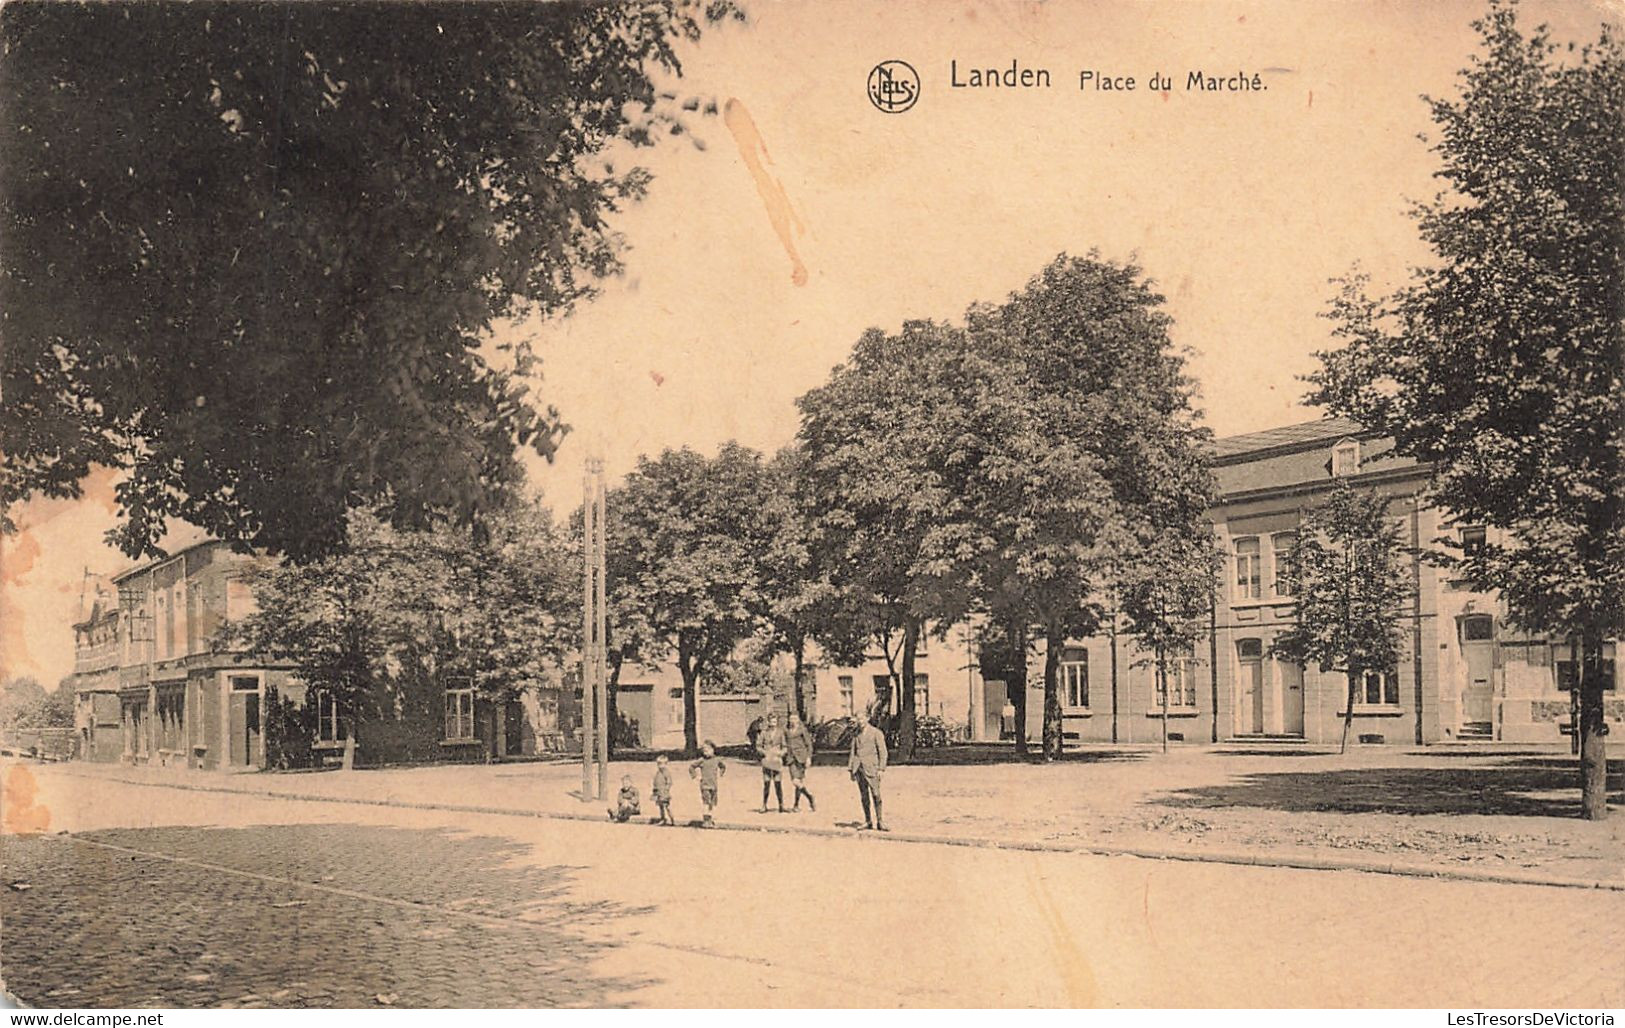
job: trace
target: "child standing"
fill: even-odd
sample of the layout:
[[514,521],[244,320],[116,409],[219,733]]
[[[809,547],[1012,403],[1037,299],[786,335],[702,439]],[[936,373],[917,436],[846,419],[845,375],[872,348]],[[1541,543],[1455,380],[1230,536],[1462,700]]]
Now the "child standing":
[[713,814],[718,800],[718,787],[720,776],[725,773],[726,765],[716,754],[714,744],[708,740],[702,744],[702,757],[690,763],[690,776],[699,778],[701,798],[705,809],[702,825],[706,827],[715,827]]
[[651,789],[651,795],[658,808],[656,823],[663,825],[675,825],[670,809],[672,783],[668,768],[668,759],[664,754],[657,758],[655,772]]
[[610,820],[624,823],[640,813],[640,797],[639,792],[633,784],[631,775],[623,775],[621,786],[617,799],[617,806],[609,811]]

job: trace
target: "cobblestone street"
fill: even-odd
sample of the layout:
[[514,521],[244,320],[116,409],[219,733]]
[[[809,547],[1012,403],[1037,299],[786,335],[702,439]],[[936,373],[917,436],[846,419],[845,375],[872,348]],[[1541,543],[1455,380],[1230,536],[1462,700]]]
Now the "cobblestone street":
[[[81,777],[36,765],[35,812],[45,831],[2,839],[5,988],[31,1006],[558,1006],[1350,1006],[1589,1007],[1625,1004],[1625,893],[904,843],[845,837],[676,829],[202,792]],[[1583,961],[1573,955],[1575,924],[1598,925]]]
[[[516,847],[490,838],[459,838],[447,832],[352,825],[229,828],[166,828],[90,832],[81,836],[5,837],[3,856],[9,884],[1,910],[6,924],[5,976],[20,997],[33,1004],[119,1006],[373,1006],[386,1003],[417,1007],[604,1005],[616,1003],[639,983],[595,977],[589,965],[601,945],[583,937],[577,928],[625,913],[610,904],[575,904],[561,898],[569,869],[504,867]],[[88,968],[107,969],[87,979]]]

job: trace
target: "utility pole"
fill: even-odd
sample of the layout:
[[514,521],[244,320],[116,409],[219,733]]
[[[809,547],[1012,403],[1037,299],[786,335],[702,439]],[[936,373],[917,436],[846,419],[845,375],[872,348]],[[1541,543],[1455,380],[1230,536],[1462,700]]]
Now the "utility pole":
[[1414,740],[1416,745],[1423,745],[1425,740],[1424,725],[1424,703],[1422,641],[1422,624],[1420,546],[1419,522],[1421,493],[1413,493],[1410,499],[1410,530],[1412,585],[1412,655],[1415,710],[1415,729]]
[[[582,802],[606,798],[608,794],[608,738],[605,570],[604,485],[602,459],[587,460],[583,483],[583,625],[581,681]],[[595,755],[598,764],[596,782],[593,775]]]
[[596,528],[595,524],[596,502],[593,473],[595,462],[589,459],[583,480],[583,630],[581,648],[581,691],[580,716],[582,757],[581,798],[584,803],[596,799],[593,766],[595,744],[594,717],[596,703],[594,681],[596,674],[596,654],[595,570]]
[[600,799],[607,799],[609,792],[608,774],[610,726],[607,699],[608,690],[605,517],[606,494],[602,460],[593,460],[591,467],[595,477],[595,566],[596,655],[597,717],[598,786]]

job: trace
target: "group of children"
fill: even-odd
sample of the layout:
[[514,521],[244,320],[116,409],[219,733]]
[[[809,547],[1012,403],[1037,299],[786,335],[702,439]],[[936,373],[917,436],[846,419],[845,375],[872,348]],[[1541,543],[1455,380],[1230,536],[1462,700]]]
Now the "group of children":
[[[714,811],[717,804],[719,780],[726,771],[726,764],[716,753],[714,745],[707,740],[703,745],[701,758],[690,763],[689,768],[690,777],[699,779],[700,795],[704,808],[702,827],[715,827]],[[658,809],[658,815],[650,819],[651,824],[676,825],[671,813],[672,785],[668,758],[664,755],[657,757],[655,773],[651,787],[651,796]],[[615,808],[609,810],[610,820],[624,823],[641,814],[640,794],[629,774],[623,776]]]
[[[776,794],[779,812],[786,812],[780,773],[787,770],[795,788],[794,811],[799,811],[801,798],[806,797],[810,809],[817,809],[805,783],[806,772],[812,761],[812,739],[804,724],[792,712],[789,732],[779,729],[776,716],[770,714],[754,741],[760,758],[763,775],[762,813],[767,813],[770,793]],[[857,731],[851,735],[848,773],[857,786],[867,829],[887,831],[882,813],[881,781],[890,757],[884,735],[867,716],[857,718]],[[701,746],[702,757],[689,765],[690,777],[698,779],[704,811],[701,827],[715,827],[714,812],[717,805],[719,780],[727,768],[709,740]],[[671,815],[672,785],[667,756],[658,757],[651,791],[659,813],[650,823],[675,825]],[[630,775],[624,775],[615,807],[609,810],[609,819],[623,823],[640,814],[640,795]]]

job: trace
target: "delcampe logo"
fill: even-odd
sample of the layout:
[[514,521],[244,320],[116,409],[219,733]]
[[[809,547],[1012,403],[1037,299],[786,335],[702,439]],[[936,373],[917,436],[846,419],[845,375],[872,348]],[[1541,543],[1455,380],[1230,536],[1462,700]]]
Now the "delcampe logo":
[[913,107],[920,95],[920,79],[915,69],[903,60],[888,60],[876,65],[869,74],[867,88],[870,101],[879,110],[885,113],[901,113]]

